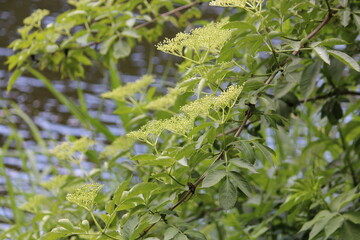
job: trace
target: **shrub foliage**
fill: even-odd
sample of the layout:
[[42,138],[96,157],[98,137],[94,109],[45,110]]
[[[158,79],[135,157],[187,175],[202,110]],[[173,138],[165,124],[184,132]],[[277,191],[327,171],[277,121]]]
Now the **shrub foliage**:
[[[8,58],[7,64],[13,73],[8,84],[9,92],[20,74],[30,74],[42,80],[49,89],[95,137],[101,135],[106,137],[109,145],[92,140],[89,136],[78,139],[71,138],[50,151],[56,163],[69,170],[67,175],[58,174],[56,165],[50,165],[46,176],[53,175],[51,179],[38,182],[32,193],[10,192],[9,199],[1,199],[12,209],[14,218],[8,220],[12,226],[0,233],[2,239],[149,239],[181,240],[192,239],[348,239],[360,239],[360,207],[358,186],[360,173],[359,58],[360,7],[357,1],[337,0],[250,0],[178,1],[68,0],[73,8],[56,17],[54,21],[44,26],[44,20],[50,12],[46,10],[38,10],[24,20],[24,26],[19,31],[20,37],[9,45],[15,53]],[[89,115],[83,101],[78,105],[56,90],[41,71],[47,70],[59,72],[64,77],[76,80],[84,78],[88,66],[101,66],[105,74],[109,73],[111,85],[109,91],[100,96],[116,101],[118,115],[126,132],[123,136],[116,136],[97,119]],[[158,50],[183,59],[178,68],[176,84],[164,94],[157,88],[160,77],[149,73],[135,82],[123,84],[117,70],[118,59],[127,57],[138,42],[145,40],[156,46]],[[176,36],[161,41],[165,24],[180,29]],[[201,20],[201,14],[214,7],[219,13],[218,19]],[[38,144],[46,155],[48,146],[39,139]],[[92,162],[92,169],[83,168],[85,161]],[[76,174],[73,168],[80,169],[83,174]],[[12,186],[10,178],[6,178],[8,186]],[[17,141],[13,136],[8,142]],[[5,143],[3,153],[8,150]]]

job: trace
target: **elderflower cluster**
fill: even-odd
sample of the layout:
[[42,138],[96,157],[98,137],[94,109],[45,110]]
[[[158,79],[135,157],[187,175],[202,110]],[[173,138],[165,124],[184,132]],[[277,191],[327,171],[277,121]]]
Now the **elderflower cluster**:
[[83,137],[73,142],[65,142],[57,146],[51,151],[53,155],[59,159],[64,160],[72,160],[73,156],[76,152],[86,152],[89,148],[95,144],[95,141],[92,140],[87,137]]
[[208,4],[211,6],[230,7],[239,7],[244,8],[246,4],[247,0],[215,0],[211,2]]
[[210,109],[213,104],[214,98],[214,96],[208,96],[201,98],[194,101],[181,107],[180,110],[186,114],[191,118],[195,118],[200,115],[208,115]]
[[68,193],[66,197],[66,199],[70,202],[77,204],[77,205],[82,207],[89,211],[91,211],[95,199],[98,193],[104,185],[97,183],[92,183],[90,184],[86,184],[81,187],[77,189],[72,193]]
[[43,182],[41,184],[41,186],[49,190],[53,191],[58,189],[63,185],[64,185],[67,179],[68,179],[68,175],[59,175],[52,177],[49,181]]
[[107,157],[113,157],[117,155],[120,151],[126,150],[133,146],[134,142],[134,140],[133,139],[126,136],[120,136],[112,143],[104,148],[104,149],[101,153],[100,157],[102,158]]
[[153,143],[159,136],[163,130],[163,121],[159,120],[153,120],[144,125],[137,131],[133,131],[127,134],[127,137],[140,140],[143,141],[147,141],[151,143]]
[[261,7],[263,0],[214,0],[208,4],[211,6],[230,7],[238,7],[246,9],[244,10],[249,10],[255,12],[259,12],[261,11]]
[[126,98],[131,96],[141,91],[146,88],[155,81],[152,75],[144,75],[142,78],[134,82],[128,83],[123,86],[121,86],[109,92],[103,93],[101,96],[104,98],[109,98],[120,101],[124,101]]
[[223,109],[227,107],[231,107],[235,102],[237,98],[241,92],[243,88],[242,86],[237,86],[231,85],[227,90],[223,92],[217,97],[216,97],[214,102],[213,107],[215,110],[222,108]]
[[227,29],[222,29],[223,26],[228,23],[228,19],[224,19],[217,23],[210,23],[205,26],[200,28],[194,29],[189,33],[179,33],[172,39],[166,39],[161,43],[157,45],[157,49],[164,52],[178,56],[184,57],[183,49],[187,49],[197,51],[204,50],[209,52],[213,54],[217,54],[223,46],[227,40],[231,37],[231,30]]
[[180,110],[192,118],[195,118],[200,115],[208,115],[208,114],[211,108],[212,109],[217,110],[221,108],[223,109],[227,107],[231,107],[233,103],[234,103],[241,92],[243,87],[241,86],[234,86],[234,85],[229,87],[226,91],[222,92],[219,96],[207,96],[203,98],[198,99],[193,102],[183,106]]
[[168,119],[163,120],[163,125],[164,129],[165,129],[176,134],[183,135],[185,135],[188,130],[193,128],[193,119],[190,118],[182,114],[178,114]]
[[184,93],[186,88],[175,88],[173,89],[168,89],[168,94],[167,94],[164,96],[160,97],[155,100],[150,102],[145,108],[148,109],[157,110],[161,110],[166,109],[174,104],[176,100],[178,95],[180,95]]
[[157,139],[164,130],[167,130],[176,134],[184,135],[193,128],[196,117],[201,115],[208,116],[211,109],[216,110],[221,108],[232,107],[242,90],[243,86],[230,86],[227,90],[223,92],[218,96],[207,96],[196,100],[182,107],[181,108],[182,113],[176,115],[168,119],[160,120],[154,120],[149,122],[140,128],[140,130],[131,132],[127,134],[128,137],[136,139],[147,142],[154,145]]

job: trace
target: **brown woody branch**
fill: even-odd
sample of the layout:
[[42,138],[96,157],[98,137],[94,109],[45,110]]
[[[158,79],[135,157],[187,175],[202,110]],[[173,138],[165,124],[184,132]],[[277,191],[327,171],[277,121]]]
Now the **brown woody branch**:
[[[326,16],[322,22],[309,34],[304,38],[307,40],[309,40],[315,36],[326,24],[330,21],[334,14],[336,14],[339,8],[340,10],[341,6],[342,5],[338,5],[335,9],[328,8],[328,12]],[[289,57],[283,61],[280,65],[282,68],[287,62],[291,61],[291,57]],[[300,53],[300,49],[292,52],[292,55],[295,56],[299,54]],[[269,80],[266,83],[270,84],[273,79]],[[303,47],[302,45],[300,48]]]

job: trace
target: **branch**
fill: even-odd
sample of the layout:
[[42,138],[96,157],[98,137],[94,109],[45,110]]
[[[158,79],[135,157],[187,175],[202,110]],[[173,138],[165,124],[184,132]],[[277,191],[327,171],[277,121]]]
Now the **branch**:
[[[194,194],[194,192],[196,189],[204,179],[205,177],[205,173],[193,184],[192,185],[193,188],[186,191],[184,195],[175,205],[168,209],[171,211],[172,211],[180,205],[187,200],[190,195]],[[223,150],[213,162],[210,166],[209,169],[214,164],[221,159],[224,153],[224,151]]]
[[242,123],[235,134],[234,137],[239,137],[241,133],[245,127],[245,126],[252,115],[252,111],[254,107],[254,105],[249,105],[249,107],[247,111],[246,112],[245,118],[244,119]]
[[[310,39],[316,35],[331,19],[334,14],[339,10],[335,9],[337,10],[331,10],[329,7],[328,9],[328,13],[323,21],[308,35],[307,35],[305,39],[309,40]],[[297,56],[300,51],[301,50],[297,50],[293,52],[292,55]],[[341,6],[339,5],[335,8],[340,8]]]
[[299,100],[299,104],[301,104],[307,102],[314,102],[321,99],[325,99],[329,98],[333,96],[344,95],[349,95],[360,96],[360,92],[345,90],[344,91],[336,92],[331,92],[327,94],[311,98],[309,98],[306,100]]
[[[326,16],[322,22],[309,34],[304,38],[308,40],[309,40],[315,36],[326,24],[330,21],[334,14],[336,14],[339,8],[341,8],[341,5],[337,5],[335,9],[328,8],[328,12]],[[280,66],[283,67],[287,62],[291,61],[291,57],[289,57],[283,61]],[[301,51],[300,49],[292,52],[293,57],[294,56],[298,55]],[[266,82],[271,83],[272,79],[269,81]],[[302,46],[300,48],[304,46],[302,44]]]

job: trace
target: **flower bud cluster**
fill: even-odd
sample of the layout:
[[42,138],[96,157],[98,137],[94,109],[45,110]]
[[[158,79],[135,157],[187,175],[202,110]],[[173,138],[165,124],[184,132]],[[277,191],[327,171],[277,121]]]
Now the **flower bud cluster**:
[[134,82],[131,82],[117,88],[109,92],[103,93],[101,96],[104,98],[110,98],[119,101],[123,101],[128,97],[132,96],[141,91],[145,89],[151,84],[155,81],[152,75],[144,75],[142,78]]
[[76,152],[82,152],[82,153],[86,152],[89,148],[95,144],[95,141],[92,140],[87,137],[83,137],[73,142],[65,142],[59,145],[58,145],[51,151],[54,156],[59,159],[64,160],[72,160]]
[[91,211],[95,199],[98,193],[104,185],[97,183],[92,183],[90,184],[86,184],[79,188],[74,191],[74,192],[67,194],[66,199],[70,202],[77,204],[77,205],[82,207],[89,211]]
[[147,104],[145,108],[147,109],[158,110],[162,110],[166,109],[174,104],[178,96],[184,93],[186,89],[187,88],[169,88],[168,91],[168,93],[164,96],[158,98],[152,101],[148,104]]
[[137,131],[130,132],[127,136],[133,138],[143,141],[152,143],[156,142],[157,139],[164,130],[167,130],[180,135],[184,135],[194,127],[194,122],[197,117],[201,115],[205,117],[209,115],[211,109],[215,110],[223,109],[227,107],[232,107],[242,90],[242,86],[230,86],[227,90],[223,92],[218,96],[207,96],[196,100],[184,106],[180,109],[182,113],[176,115],[168,119],[160,120],[154,120],[149,122],[143,126]]
[[189,33],[178,33],[174,38],[170,39],[166,39],[161,43],[157,45],[157,49],[161,51],[181,57],[185,57],[185,50],[192,50],[198,52],[198,53],[202,50],[214,54],[218,54],[221,49],[225,43],[231,36],[231,30],[221,28],[229,22],[226,18],[221,21],[216,23],[210,23],[203,27],[194,29]]

